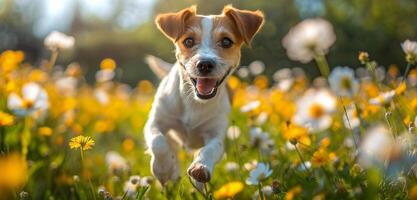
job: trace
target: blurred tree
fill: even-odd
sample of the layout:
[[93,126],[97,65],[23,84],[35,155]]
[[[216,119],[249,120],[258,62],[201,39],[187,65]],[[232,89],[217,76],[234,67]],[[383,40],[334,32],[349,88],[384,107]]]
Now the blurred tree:
[[[114,58],[118,64],[120,74],[119,78],[130,84],[136,84],[139,79],[156,79],[145,64],[143,58],[145,54],[153,54],[174,63],[174,46],[156,28],[153,22],[154,16],[159,13],[176,11],[192,5],[197,5],[199,14],[215,14],[220,13],[224,5],[231,4],[238,8],[255,10],[260,9],[265,13],[266,19],[265,25],[253,42],[252,49],[244,48],[242,52],[242,65],[247,65],[254,60],[263,60],[267,67],[265,72],[269,75],[279,68],[299,66],[304,68],[312,75],[318,75],[318,71],[313,67],[314,63],[302,64],[289,60],[281,44],[281,40],[290,28],[305,18],[314,17],[322,17],[330,21],[334,26],[337,36],[337,40],[328,55],[330,66],[343,65],[358,67],[357,56],[358,51],[365,50],[374,58],[384,65],[395,63],[403,67],[404,63],[404,56],[401,50],[400,43],[406,39],[417,39],[417,0],[353,0],[349,1],[341,0],[220,0],[213,1],[193,0],[117,0],[101,1],[109,14],[103,15],[103,11],[90,5],[89,9],[85,8],[87,0],[78,0],[67,8],[71,13],[71,23],[68,29],[70,34],[76,36],[76,47],[72,53],[66,53],[58,62],[62,64],[67,64],[72,61],[79,61],[85,69],[91,82],[102,58],[109,57]],[[0,49],[22,49],[26,51],[31,59],[42,57],[43,52],[42,39],[34,37],[34,30],[41,19],[42,5],[50,0],[24,1],[0,0]]]

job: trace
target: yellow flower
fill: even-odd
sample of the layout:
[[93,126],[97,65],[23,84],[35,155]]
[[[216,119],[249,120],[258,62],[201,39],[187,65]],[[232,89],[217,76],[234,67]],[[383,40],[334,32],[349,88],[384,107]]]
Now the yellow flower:
[[1,110],[0,113],[0,127],[3,126],[9,126],[13,124],[14,122],[14,116],[3,112]]
[[239,79],[240,78],[236,78],[238,77],[232,75],[228,80],[228,87],[229,85],[230,89],[235,90],[238,88],[239,88],[239,87],[241,83]]
[[109,58],[106,58],[102,60],[100,64],[100,68],[103,69],[114,70],[116,67],[116,63],[113,59]]
[[409,195],[410,199],[413,200],[417,200],[417,185],[414,185],[410,190]]
[[2,72],[7,73],[11,72],[12,71],[24,60],[24,53],[21,51],[14,51],[8,50],[1,53],[0,58],[0,68]]
[[314,152],[313,156],[311,160],[312,165],[318,167],[316,166],[320,166],[328,162],[329,160],[329,156],[326,150],[322,148],[320,148],[320,149],[315,152]]
[[330,144],[330,138],[328,137],[323,138],[320,142],[320,147],[323,148],[327,148]]
[[395,89],[396,96],[397,95],[403,94],[406,90],[407,86],[406,88],[406,84],[407,83],[403,82]]
[[80,136],[75,137],[70,140],[69,145],[71,149],[77,149],[79,148],[83,150],[87,150],[92,149],[92,148],[95,144],[94,140],[90,137],[88,136],[84,136],[80,135]]
[[0,157],[0,171],[1,175],[0,182],[0,194],[2,190],[12,189],[16,189],[18,187],[22,186],[25,182],[27,178],[27,164],[25,159],[21,156],[17,154],[11,154],[5,157]]
[[244,186],[243,183],[242,183],[238,181],[232,181],[234,182],[230,182],[224,185],[216,191],[215,190],[214,195],[215,199],[222,199],[233,198],[237,193],[241,192]]
[[283,130],[283,137],[288,140],[298,140],[302,137],[308,135],[308,130],[305,128],[292,124],[290,124],[287,128],[285,123],[284,127],[285,126]]
[[360,53],[359,51],[358,60],[363,64],[369,61],[369,54],[367,52],[361,51]]
[[153,92],[154,91],[154,87],[152,83],[149,81],[147,80],[143,80],[139,82],[137,88],[138,88],[138,92],[142,94],[149,94]]
[[285,198],[285,200],[290,200],[294,199],[295,196],[301,193],[302,189],[301,186],[296,186],[292,188],[286,193]]
[[122,143],[122,147],[125,152],[130,152],[134,149],[135,145],[135,143],[133,139],[129,138],[125,139]]
[[53,132],[51,128],[47,127],[43,126],[45,127],[40,127],[38,130],[39,135],[44,136],[51,136]]
[[253,83],[257,88],[261,89],[265,89],[267,88],[269,83],[267,82],[269,82],[267,77],[263,75],[260,75],[256,77]]

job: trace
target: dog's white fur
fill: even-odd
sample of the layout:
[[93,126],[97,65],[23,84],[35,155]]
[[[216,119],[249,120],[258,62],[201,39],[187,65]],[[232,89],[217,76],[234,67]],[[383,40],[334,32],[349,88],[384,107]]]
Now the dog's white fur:
[[[219,56],[213,48],[212,34],[213,30],[213,16],[202,16],[201,25],[201,30],[193,30],[201,32],[202,38],[197,53],[182,65],[178,62],[172,66],[169,72],[162,80],[157,90],[150,114],[144,130],[146,143],[151,156],[151,170],[155,177],[163,184],[170,180],[177,181],[180,175],[180,171],[176,151],[174,145],[175,141],[181,142],[183,146],[192,149],[200,149],[186,172],[197,182],[207,182],[213,173],[213,169],[215,164],[223,155],[225,131],[228,126],[228,115],[231,109],[231,105],[227,88],[225,83],[219,85],[215,96],[208,100],[202,100],[195,96],[194,86],[190,83],[188,75],[193,74],[195,66],[195,61],[204,58],[208,58],[216,60],[219,65],[212,75],[218,79],[228,76],[228,67],[232,70],[237,66],[231,66]],[[152,69],[165,76],[166,62],[162,70],[158,69],[157,65],[158,60],[153,57],[147,57],[148,63],[153,65]],[[181,54],[180,47],[176,43],[177,53],[177,59]],[[240,60],[234,60],[232,65],[237,65]]]

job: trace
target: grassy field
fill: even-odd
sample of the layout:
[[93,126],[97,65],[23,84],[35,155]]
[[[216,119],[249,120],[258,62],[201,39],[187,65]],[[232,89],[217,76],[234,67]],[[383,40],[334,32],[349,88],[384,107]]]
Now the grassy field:
[[[230,116],[230,124],[225,141],[225,152],[204,192],[194,188],[185,172],[194,155],[181,149],[178,154],[182,169],[182,177],[179,182],[167,184],[164,188],[152,177],[142,131],[152,102],[155,86],[150,81],[142,80],[134,88],[114,80],[118,62],[110,58],[103,58],[94,84],[87,84],[81,67],[75,62],[63,68],[55,63],[60,51],[70,48],[73,41],[68,37],[59,43],[45,40],[45,44],[51,51],[51,57],[37,67],[25,62],[24,52],[7,50],[0,54],[0,132],[1,136],[0,179],[0,199],[288,199],[417,199],[416,155],[417,73],[415,66],[417,59],[417,44],[411,41],[402,43],[407,71],[402,73],[396,65],[383,68],[364,51],[358,55],[358,69],[336,66],[330,72],[325,57],[328,49],[333,43],[331,36],[326,37],[328,44],[317,43],[309,52],[299,55],[303,50],[292,49],[291,38],[284,39],[290,58],[304,62],[313,61],[310,67],[318,66],[323,76],[312,80],[301,68],[289,68],[281,69],[271,76],[263,73],[265,67],[260,60],[238,70],[227,82],[233,92],[233,110]],[[295,37],[302,41],[302,36],[293,33]]]

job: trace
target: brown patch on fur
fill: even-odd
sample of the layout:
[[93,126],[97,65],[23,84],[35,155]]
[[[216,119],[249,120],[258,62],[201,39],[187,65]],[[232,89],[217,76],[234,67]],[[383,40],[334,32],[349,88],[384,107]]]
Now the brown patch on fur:
[[246,44],[250,45],[251,42],[255,34],[259,31],[262,26],[264,22],[264,14],[260,11],[259,10],[255,11],[241,10],[234,8],[230,5],[227,5],[223,10],[223,15],[230,17],[233,20],[237,27],[241,36],[245,42]]
[[196,6],[192,6],[188,8],[187,8],[175,13],[171,13],[161,14],[156,17],[155,22],[159,30],[170,39],[174,42],[178,40],[180,36],[184,34],[185,28],[185,24],[188,18],[189,18],[196,15]]

